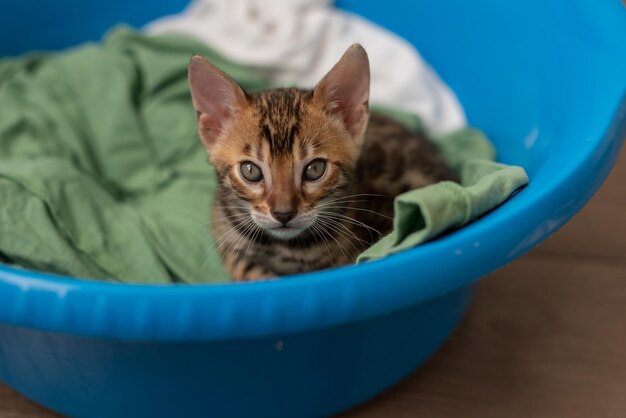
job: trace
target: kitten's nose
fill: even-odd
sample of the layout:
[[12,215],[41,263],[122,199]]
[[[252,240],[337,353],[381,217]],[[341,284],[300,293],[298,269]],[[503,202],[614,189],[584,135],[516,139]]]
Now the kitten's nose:
[[271,213],[274,218],[283,224],[283,226],[287,226],[287,223],[295,217],[296,213],[294,210],[284,211],[279,211],[271,210]]

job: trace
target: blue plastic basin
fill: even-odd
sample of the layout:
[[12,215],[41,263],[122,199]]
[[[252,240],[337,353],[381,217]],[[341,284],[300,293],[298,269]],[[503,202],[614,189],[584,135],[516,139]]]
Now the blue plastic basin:
[[[88,417],[311,417],[329,415],[368,399],[409,374],[442,344],[461,318],[471,298],[474,281],[525,253],[568,221],[597,190],[613,166],[626,133],[626,12],[619,0],[508,0],[385,2],[347,0],[338,5],[368,17],[409,39],[455,90],[466,109],[471,124],[483,129],[496,144],[501,161],[525,166],[532,183],[504,205],[466,228],[413,250],[372,263],[305,275],[294,279],[252,284],[208,286],[135,286],[100,283],[0,267],[0,379],[33,400],[68,415]],[[122,21],[137,25],[184,7],[184,0],[169,0],[160,2],[111,0],[106,2],[13,0],[3,2],[0,12],[0,56],[38,48],[60,48],[98,37],[112,24]]]

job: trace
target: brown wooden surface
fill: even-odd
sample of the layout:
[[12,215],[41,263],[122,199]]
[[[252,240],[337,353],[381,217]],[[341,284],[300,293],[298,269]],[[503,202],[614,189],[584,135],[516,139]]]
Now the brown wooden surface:
[[[626,225],[626,152],[603,188],[587,207],[557,234],[526,256],[495,273],[479,284],[475,300],[466,319],[441,351],[423,367],[395,388],[347,414],[344,418],[413,417],[438,418],[525,418],[529,417],[600,418],[626,418]],[[0,385],[0,418],[47,418],[58,417]]]

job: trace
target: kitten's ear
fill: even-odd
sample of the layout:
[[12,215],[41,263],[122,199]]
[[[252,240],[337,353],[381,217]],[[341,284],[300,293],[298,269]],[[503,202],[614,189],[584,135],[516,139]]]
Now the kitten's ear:
[[199,133],[205,148],[209,149],[217,140],[221,134],[225,125],[246,102],[245,94],[237,83],[203,57],[194,55],[189,63],[188,74],[191,93],[194,107],[198,113]]
[[352,44],[335,65],[318,84],[314,90],[314,98],[324,109],[328,113],[338,117],[343,121],[346,128],[354,138],[360,136],[364,133],[367,124],[370,77],[369,61],[365,49],[359,44]]

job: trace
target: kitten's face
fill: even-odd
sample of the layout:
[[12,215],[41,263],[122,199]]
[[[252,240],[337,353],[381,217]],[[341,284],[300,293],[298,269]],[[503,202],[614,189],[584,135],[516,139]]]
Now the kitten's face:
[[323,211],[339,207],[331,201],[345,192],[357,159],[360,143],[349,134],[340,121],[328,116],[314,100],[312,93],[290,89],[286,90],[276,90],[248,96],[248,103],[224,130],[222,139],[211,148],[210,157],[220,176],[222,192],[227,194],[225,201],[250,214],[251,219],[260,227],[275,238],[291,239],[315,225]]
[[340,60],[313,90],[279,89],[253,94],[246,93],[232,80],[201,57],[194,57],[190,63],[189,76],[194,106],[198,113],[199,135],[220,178],[220,202],[224,213],[233,221],[241,225],[242,231],[255,231],[255,226],[278,239],[293,239],[308,229],[322,228],[317,223],[324,218],[324,212],[341,210],[339,202],[332,200],[345,193],[358,157],[368,119],[369,67],[366,53],[358,44],[348,49]]

